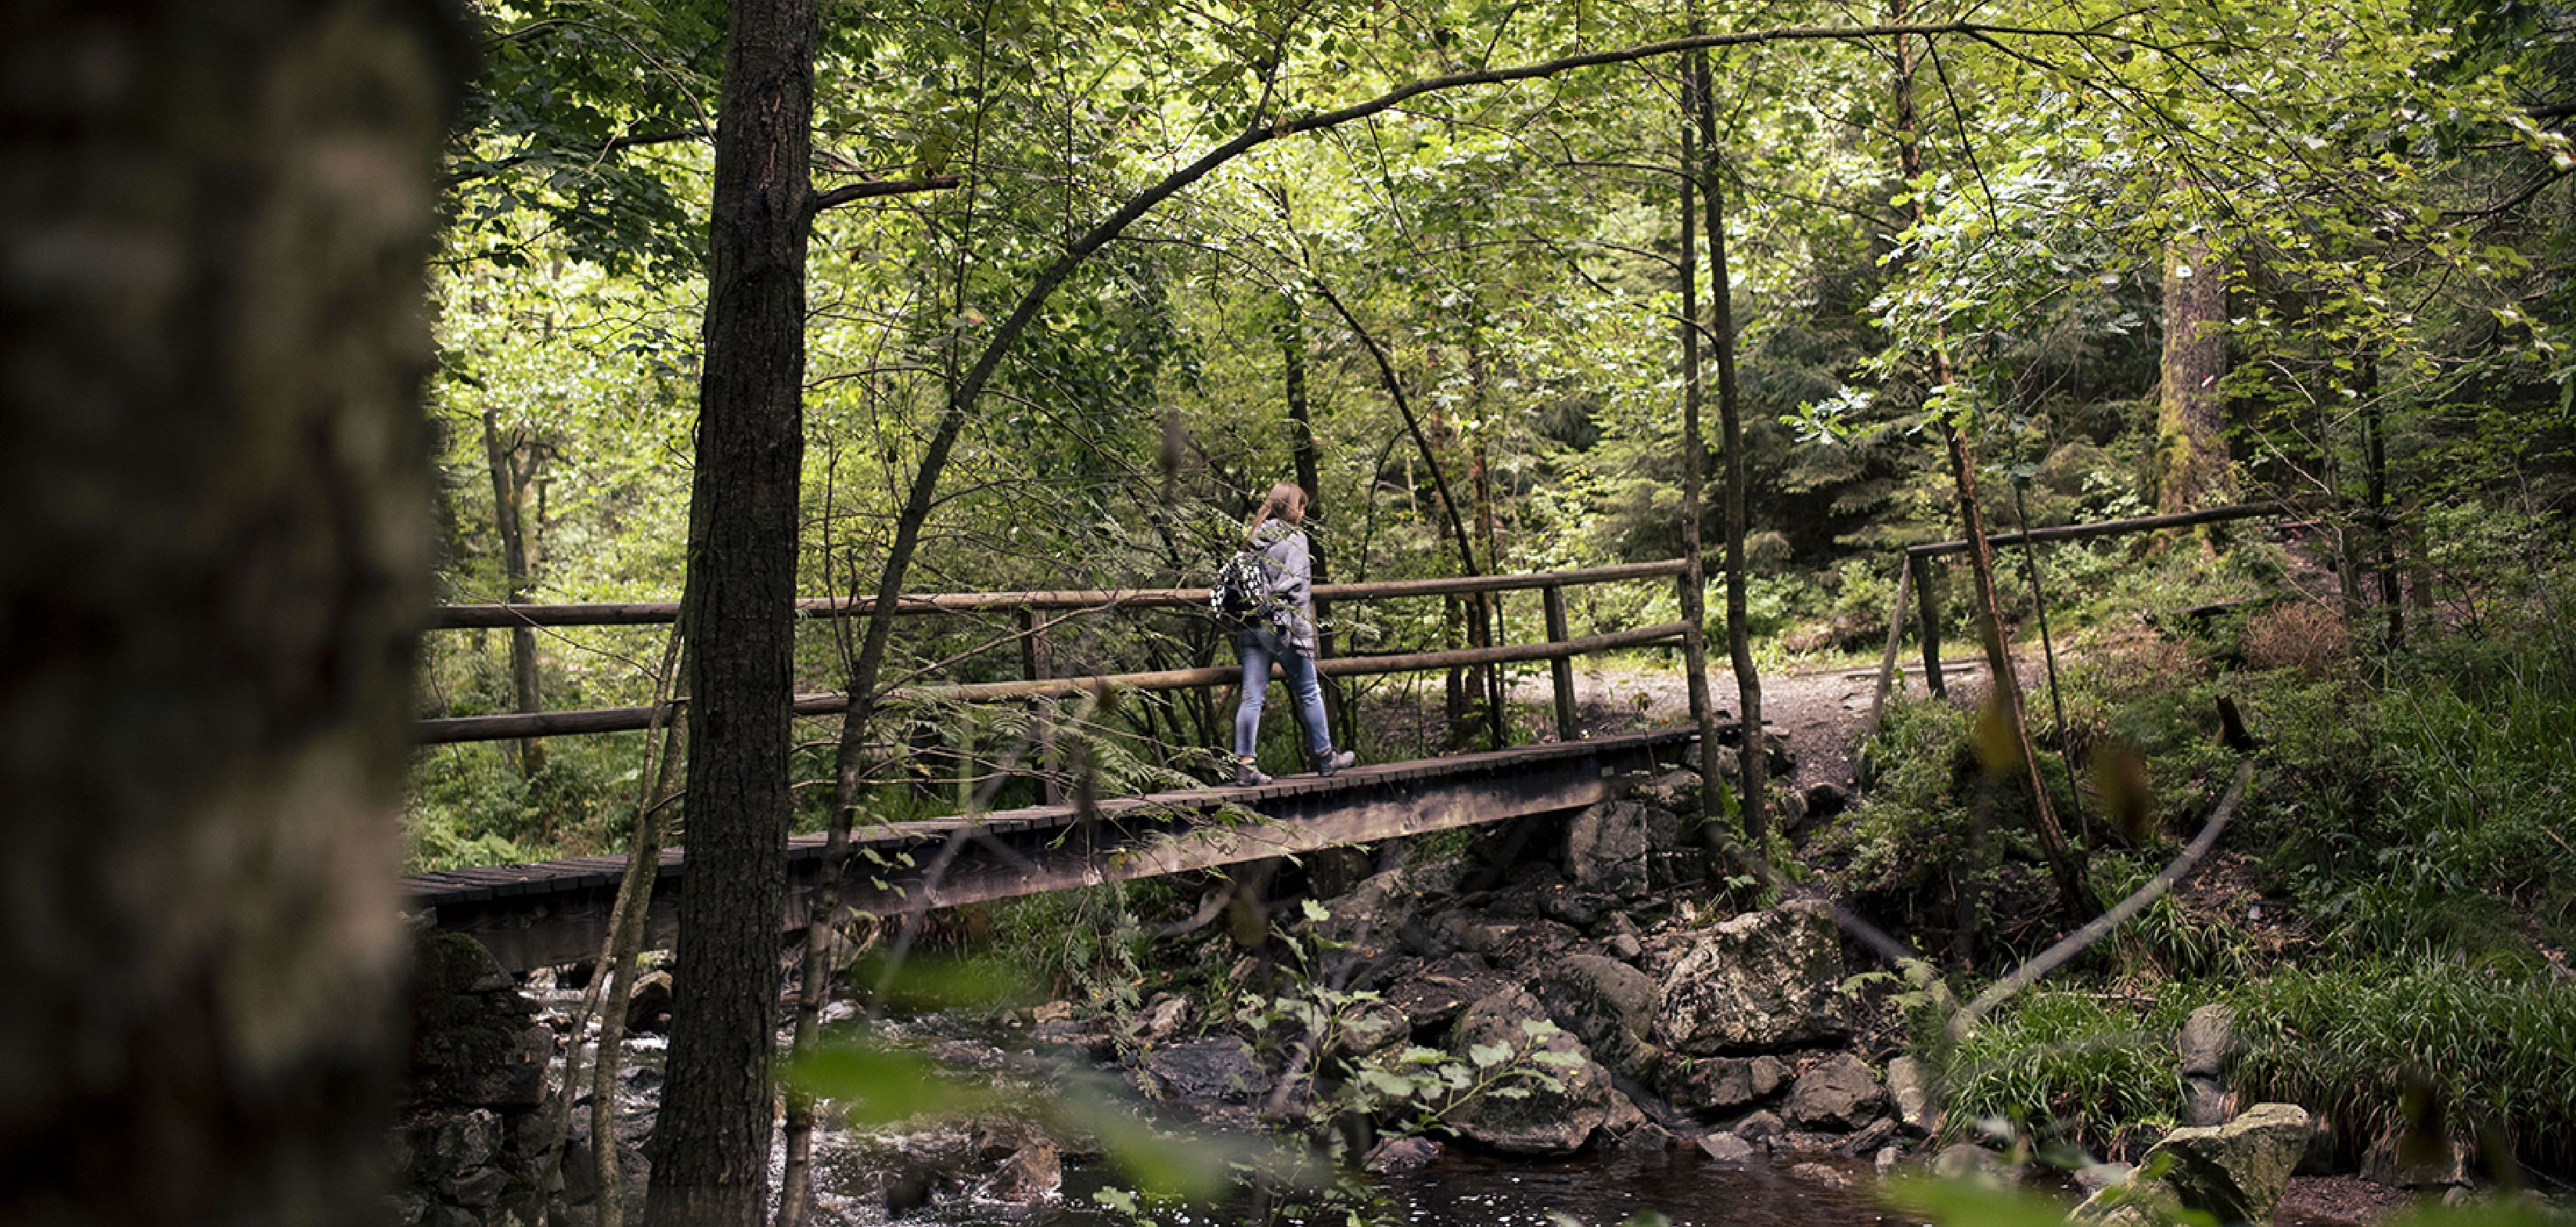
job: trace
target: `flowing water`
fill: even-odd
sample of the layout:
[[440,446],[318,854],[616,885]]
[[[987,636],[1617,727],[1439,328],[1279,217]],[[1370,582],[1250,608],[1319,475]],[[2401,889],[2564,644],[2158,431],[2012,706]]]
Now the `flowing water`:
[[[1853,1181],[1844,1187],[1768,1165],[1738,1168],[1712,1163],[1693,1151],[1660,1155],[1609,1156],[1552,1163],[1452,1154],[1419,1171],[1375,1178],[1381,1200],[1371,1213],[1374,1222],[1414,1227],[1556,1227],[1569,1221],[1589,1227],[1611,1227],[1648,1212],[1664,1214],[1675,1227],[1871,1227],[1916,1221],[1881,1207],[1871,1198],[1866,1165],[1833,1168]],[[951,1201],[896,1222],[919,1227],[1131,1227],[1131,1221],[1096,1207],[1089,1195],[1115,1181],[1106,1169],[1090,1167],[1067,1171],[1062,1201],[1033,1209]],[[1240,1207],[1158,1212],[1151,1216],[1166,1227],[1234,1227],[1254,1217]],[[1344,1227],[1349,1206],[1301,1217],[1281,1216],[1265,1220],[1283,1227]]]

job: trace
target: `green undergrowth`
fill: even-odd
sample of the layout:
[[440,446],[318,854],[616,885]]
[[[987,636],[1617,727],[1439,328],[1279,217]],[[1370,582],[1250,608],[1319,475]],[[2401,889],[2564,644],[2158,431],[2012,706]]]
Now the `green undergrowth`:
[[2355,1148],[2399,1125],[2400,1090],[2413,1087],[2431,1091],[2449,1130],[2468,1140],[2493,1130],[2524,1159],[2563,1172],[2576,1165],[2576,981],[2532,957],[2465,960],[2421,956],[2356,962],[2317,970],[2289,968],[2232,993],[2247,1049],[2235,1072],[2240,1088],[2260,1098],[2295,1101],[2326,1114]]
[[[2396,1125],[2407,1088],[2445,1107],[2455,1134],[2492,1133],[2543,1170],[2576,1171],[2576,978],[2551,962],[2576,944],[2576,856],[2564,827],[2576,807],[2576,630],[2558,612],[2576,607],[2565,569],[2467,621],[2415,626],[2395,651],[2360,633],[2352,650],[2336,611],[2317,605],[2232,614],[2186,635],[2144,631],[2101,641],[2060,667],[2061,725],[2044,683],[2030,693],[2030,727],[2058,813],[2084,843],[2095,902],[2106,907],[2153,877],[2207,821],[2238,756],[2220,744],[2217,699],[2229,696],[2258,741],[2256,779],[2216,857],[2039,988],[1999,1009],[1945,1058],[1955,1129],[2001,1120],[2031,1136],[2113,1153],[2176,1119],[2182,1101],[2172,1036],[2192,1006],[2231,1002],[2253,1046],[2236,1074],[2240,1093],[2299,1102],[2335,1121],[2348,1158]],[[1864,753],[1867,795],[1805,850],[1867,914],[1954,955],[1955,881],[1979,887],[1978,968],[1953,987],[1965,995],[2063,932],[2016,780],[1980,763],[1977,713],[1916,699],[1896,704]],[[2135,768],[2122,784],[2102,764],[2126,760]],[[1971,853],[1980,820],[1989,829],[1980,856]]]
[[2034,990],[1972,1031],[1941,1063],[1954,1132],[2009,1130],[2044,1141],[2074,1145],[2094,1155],[2132,1155],[2147,1132],[2171,1128],[2181,1117],[2185,1089],[2174,1060],[2171,1036],[2202,996],[2184,986],[2168,986],[2154,997],[2110,999],[2084,991]]

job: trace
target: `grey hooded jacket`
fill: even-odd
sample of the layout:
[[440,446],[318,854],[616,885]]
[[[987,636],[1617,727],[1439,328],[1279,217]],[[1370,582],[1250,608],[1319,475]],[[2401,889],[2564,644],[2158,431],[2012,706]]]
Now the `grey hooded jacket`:
[[1252,541],[1276,571],[1272,592],[1295,609],[1297,615],[1288,637],[1297,650],[1311,657],[1318,652],[1317,625],[1312,602],[1310,549],[1307,535],[1293,525],[1272,519],[1263,523]]

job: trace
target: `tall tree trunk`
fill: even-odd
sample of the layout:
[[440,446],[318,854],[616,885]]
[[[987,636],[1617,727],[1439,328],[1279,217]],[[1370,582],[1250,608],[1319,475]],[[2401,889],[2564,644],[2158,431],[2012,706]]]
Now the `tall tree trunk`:
[[[1976,457],[1964,429],[1954,416],[1944,412],[1942,427],[1954,482],[1963,537],[1966,541],[1984,646],[1991,677],[1991,700],[1997,717],[2005,721],[2041,848],[2059,888],[2061,908],[2069,920],[2080,923],[2093,913],[2081,870],[2050,802],[2027,727],[2024,703],[2001,614],[1988,531],[1978,490]],[[1894,113],[1900,174],[1907,185],[1914,185],[1922,175],[1920,122],[1915,100],[1915,52],[1912,36],[1895,37]],[[1937,382],[1944,387],[1956,387],[1945,338],[1936,336],[1932,354]],[[1913,189],[1910,210],[1916,226],[1927,220],[1927,204],[1921,191]],[[1891,19],[1900,25],[1908,20],[1906,0],[1898,0]]]
[[[1298,485],[1307,497],[1309,520],[1324,522],[1326,509],[1320,480],[1318,450],[1312,424],[1308,385],[1308,354],[1302,302],[1294,293],[1283,296],[1284,316],[1279,329],[1286,410],[1289,422],[1292,462]],[[1337,728],[1344,729],[1345,744],[1350,737],[1344,690],[1337,678],[1321,678],[1320,682],[1327,704],[1328,719]],[[1312,583],[1319,585],[1331,582],[1329,534],[1317,534],[1312,541],[1311,560]],[[1328,658],[1335,654],[1336,642],[1329,601],[1317,600],[1318,644],[1321,655]]]
[[392,1095],[405,932],[398,919],[399,798],[412,712],[410,673],[432,564],[422,382],[431,360],[422,285],[436,218],[434,170],[470,52],[443,5],[143,3],[9,5],[0,24],[0,371],[0,593],[0,824],[10,844],[0,871],[0,958],[10,994],[0,1025],[0,1222],[29,1226],[355,1223],[375,1218]]
[[1682,418],[1679,443],[1682,469],[1682,534],[1686,569],[1679,585],[1679,611],[1685,626],[1683,649],[1689,707],[1700,727],[1703,817],[1714,823],[1723,813],[1722,753],[1707,673],[1704,546],[1702,541],[1704,443],[1701,425],[1703,390],[1699,328],[1694,317],[1698,300],[1695,180],[1690,169],[1698,165],[1695,111],[1696,78],[1703,69],[1698,56],[1685,56],[1678,160],[1682,169],[1679,200],[1680,336],[1683,381]]
[[2386,426],[2380,390],[2379,356],[2374,346],[2357,355],[2354,382],[2361,410],[2365,467],[2366,524],[2377,556],[2378,572],[2377,590],[2386,621],[2385,645],[2392,649],[2402,645],[2404,634],[2404,612],[2398,577],[2395,526],[2390,510],[2390,490],[2386,446]]
[[[504,440],[495,411],[487,406],[482,413],[487,464],[493,488],[495,529],[502,548],[506,603],[527,602],[534,587],[524,533],[522,512],[528,483],[527,471],[516,461],[517,448]],[[530,626],[510,627],[510,658],[513,695],[517,712],[530,713],[541,711],[534,632]],[[522,777],[533,778],[544,765],[543,741],[531,738],[516,743]]]
[[[1467,350],[1472,420],[1468,434],[1469,475],[1477,538],[1489,566],[1500,566],[1498,533],[1487,436],[1487,372],[1482,350],[1470,340]],[[1470,669],[1471,685],[1483,707],[1489,748],[1499,750],[1506,745],[1506,724],[1502,667],[1488,664]],[[1474,647],[1498,647],[1501,630],[1501,594],[1474,594],[1469,598],[1472,603]]]
[[1740,763],[1743,821],[1749,844],[1760,850],[1767,842],[1767,752],[1763,730],[1762,685],[1749,640],[1745,538],[1747,529],[1745,436],[1741,424],[1736,347],[1737,333],[1732,310],[1728,241],[1712,79],[1703,57],[1695,52],[1688,58],[1697,87],[1693,104],[1700,137],[1700,164],[1688,171],[1698,176],[1706,215],[1711,268],[1709,311],[1711,341],[1718,372],[1718,394],[1725,465],[1723,506],[1727,625],[1731,661],[1739,692]]
[[772,1125],[771,1036],[788,828],[791,666],[801,460],[806,248],[812,194],[809,179],[816,0],[735,0],[718,118],[704,347],[684,622],[698,631],[688,659],[688,889],[681,895],[673,1014],[663,1102],[654,1136],[647,1222],[657,1227],[756,1223],[765,1209]]
[[2225,272],[2219,254],[2204,236],[2175,238],[2166,249],[2162,290],[2163,326],[2157,479],[2159,511],[2179,512],[2232,495],[2232,476],[2225,437],[2224,404],[2220,383],[2227,371]]

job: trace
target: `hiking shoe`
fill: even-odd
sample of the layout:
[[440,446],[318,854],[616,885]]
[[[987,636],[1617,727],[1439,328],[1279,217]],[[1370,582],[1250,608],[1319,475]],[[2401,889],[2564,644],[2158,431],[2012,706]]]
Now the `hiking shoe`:
[[1236,787],[1256,787],[1272,784],[1273,778],[1260,771],[1254,763],[1238,761],[1234,769],[1234,782]]
[[1354,765],[1356,758],[1354,751],[1342,750],[1328,753],[1314,760],[1317,774],[1323,777],[1331,777],[1341,770]]

